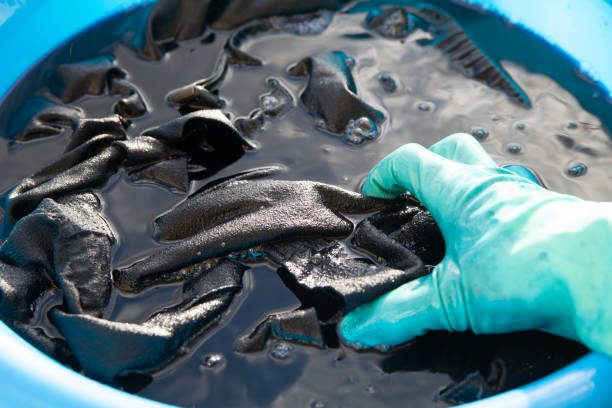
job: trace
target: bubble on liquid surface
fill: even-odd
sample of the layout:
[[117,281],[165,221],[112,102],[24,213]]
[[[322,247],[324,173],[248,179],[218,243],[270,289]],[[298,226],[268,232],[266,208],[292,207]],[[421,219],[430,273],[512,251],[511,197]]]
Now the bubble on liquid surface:
[[280,360],[285,360],[289,358],[292,352],[293,348],[291,345],[285,342],[276,342],[270,350],[270,355],[274,358]]
[[312,264],[317,265],[321,264],[322,260],[322,255],[318,253],[315,253],[311,258],[310,260]]
[[365,392],[371,395],[377,394],[376,393],[376,389],[375,387],[370,385],[371,386],[366,387]]
[[489,132],[485,129],[481,128],[474,128],[471,133],[475,138],[479,140],[483,140],[487,138],[489,136]]
[[432,111],[434,107],[434,104],[430,102],[419,102],[417,105],[417,109],[420,111],[425,112]]
[[362,117],[355,120],[351,119],[347,124],[345,131],[345,136],[346,140],[354,144],[360,144],[367,140],[372,140],[376,139],[379,135],[378,127],[375,122],[371,119],[367,117]]
[[280,104],[280,103],[279,99],[272,95],[265,95],[261,97],[261,107],[263,108],[264,112],[269,111],[271,111],[277,108]]
[[345,60],[346,65],[350,68],[353,68],[355,66],[356,62],[356,61],[353,57],[347,56]]
[[506,147],[507,151],[512,154],[521,154],[524,149],[524,148],[521,144],[515,143],[509,143]]
[[381,73],[378,75],[378,79],[383,89],[386,93],[392,93],[396,91],[397,89],[397,83],[389,73]]
[[312,408],[326,408],[326,404],[320,401],[315,401],[309,406]]
[[578,162],[579,163],[572,163],[567,170],[567,174],[572,177],[578,177],[582,176],[587,173],[588,168],[587,168],[586,164]]
[[225,357],[221,354],[207,354],[209,355],[205,355],[202,359],[202,366],[208,368],[213,368],[217,367],[221,365],[225,362]]

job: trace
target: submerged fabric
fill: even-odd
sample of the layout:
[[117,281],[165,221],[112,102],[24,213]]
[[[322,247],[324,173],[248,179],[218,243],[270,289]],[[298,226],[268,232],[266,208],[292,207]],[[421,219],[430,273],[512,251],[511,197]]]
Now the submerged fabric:
[[[23,180],[2,196],[3,217],[0,239],[0,318],[46,353],[96,379],[134,391],[149,383],[151,374],[181,355],[183,348],[219,323],[242,287],[242,279],[250,257],[274,265],[280,278],[302,303],[297,309],[270,313],[250,331],[236,340],[235,349],[243,353],[263,350],[270,338],[321,347],[338,347],[336,325],[344,313],[426,273],[444,255],[444,242],[430,214],[408,197],[392,202],[369,198],[325,183],[279,180],[281,169],[273,167],[254,169],[213,181],[187,196],[193,181],[209,178],[257,147],[249,138],[262,131],[266,123],[299,108],[309,113],[319,128],[338,135],[351,128],[374,135],[386,119],[383,113],[361,97],[352,71],[352,58],[342,51],[300,56],[289,72],[303,86],[298,99],[280,78],[267,78],[268,88],[249,118],[230,118],[218,90],[230,65],[255,68],[264,62],[240,48],[248,38],[264,33],[318,34],[327,28],[342,1],[183,1],[158,1],[148,18],[141,56],[157,61],[179,41],[197,38],[209,29],[239,29],[229,35],[210,76],[170,91],[164,100],[176,110],[176,118],[134,135],[132,122],[151,110],[127,72],[110,57],[62,64],[55,69],[48,82],[51,100],[45,100],[13,137],[18,143],[65,134],[66,148],[59,158]],[[131,266],[112,265],[113,227],[106,221],[95,193],[120,171],[134,180],[152,181],[186,197],[184,201],[153,221],[153,234],[162,246]],[[448,16],[441,15],[442,26],[429,9],[390,8],[366,22],[370,30],[386,37],[404,38],[417,26],[439,36],[428,44],[440,48],[470,76],[481,79],[520,100],[520,93],[506,74],[483,57]],[[136,293],[164,283],[180,286],[180,300],[133,323],[109,319],[108,305],[112,290]],[[92,118],[71,104],[92,97],[112,98],[111,117]],[[356,226],[346,214],[372,214]],[[492,386],[476,374],[468,379],[471,385]],[[448,390],[449,399],[461,399]]]

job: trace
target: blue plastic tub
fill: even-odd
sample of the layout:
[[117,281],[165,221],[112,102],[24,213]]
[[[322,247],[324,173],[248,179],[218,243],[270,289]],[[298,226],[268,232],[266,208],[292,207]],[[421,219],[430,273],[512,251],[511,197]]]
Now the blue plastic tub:
[[[511,22],[522,26],[565,52],[583,72],[599,84],[609,99],[612,94],[612,55],[609,51],[612,38],[612,0],[465,0],[461,2],[502,15]],[[127,9],[153,2],[146,0],[0,0],[0,54],[11,59],[0,67],[0,100],[27,70],[52,50],[91,25]],[[162,404],[125,393],[88,379],[54,361],[34,348],[0,322],[0,406],[5,407],[139,407],[169,407]],[[469,408],[518,407],[612,407],[612,359],[598,353],[590,353],[572,364],[547,377],[521,388],[463,406]],[[396,4],[402,1],[390,0]]]

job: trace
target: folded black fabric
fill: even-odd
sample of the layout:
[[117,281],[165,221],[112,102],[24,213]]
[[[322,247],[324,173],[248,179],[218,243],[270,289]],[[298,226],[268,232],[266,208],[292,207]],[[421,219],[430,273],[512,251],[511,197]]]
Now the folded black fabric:
[[384,121],[384,114],[371,106],[358,97],[356,85],[349,65],[350,57],[340,50],[329,53],[317,54],[302,60],[290,69],[290,74],[295,77],[308,77],[308,82],[300,97],[301,100],[310,114],[321,122],[316,125],[333,133],[340,133],[345,131],[350,120],[356,121],[361,118],[368,118],[377,126]]
[[51,320],[62,334],[86,374],[91,377],[107,383],[121,382],[120,377],[136,372],[145,373],[160,367],[175,357],[181,346],[187,343],[200,333],[215,324],[230,304],[235,293],[241,289],[243,272],[246,268],[239,263],[229,260],[223,260],[209,269],[201,268],[198,275],[183,285],[183,294],[181,303],[154,314],[143,322],[139,323],[116,322],[83,314],[66,313],[58,309],[51,310]]
[[434,6],[424,4],[417,7],[391,7],[369,15],[366,20],[366,26],[385,37],[393,39],[404,39],[416,29],[422,29],[432,34],[432,40],[420,39],[419,43],[426,46],[435,46],[448,56],[453,67],[464,73],[468,77],[482,81],[491,87],[503,91],[516,103],[526,108],[531,108],[531,103],[527,95],[502,67],[482,53],[462,28],[449,14]]
[[353,224],[342,213],[367,213],[383,208],[386,200],[369,198],[334,186],[306,181],[252,180],[270,174],[277,169],[270,168],[256,170],[236,176],[190,196],[183,202],[155,221],[155,234],[164,241],[177,241],[156,251],[150,256],[127,267],[114,271],[114,281],[122,290],[139,291],[146,286],[144,282],[155,282],[166,272],[197,261],[243,249],[266,242],[310,237],[317,238],[321,237],[338,238],[346,237],[352,232]]

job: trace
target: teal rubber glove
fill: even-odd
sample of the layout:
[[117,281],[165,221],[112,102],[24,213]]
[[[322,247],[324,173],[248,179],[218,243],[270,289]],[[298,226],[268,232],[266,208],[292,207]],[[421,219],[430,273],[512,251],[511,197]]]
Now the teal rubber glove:
[[382,160],[370,173],[363,187],[363,194],[384,198],[396,197],[407,190],[419,199],[430,211],[441,229],[446,245],[446,256],[431,274],[408,283],[349,313],[341,322],[340,333],[345,342],[355,347],[387,350],[431,330],[472,331],[478,334],[537,329],[582,342],[592,349],[612,356],[612,204],[586,201],[547,190],[529,180],[497,166],[475,139],[468,134],[453,134],[428,149],[416,144],[405,145]]

